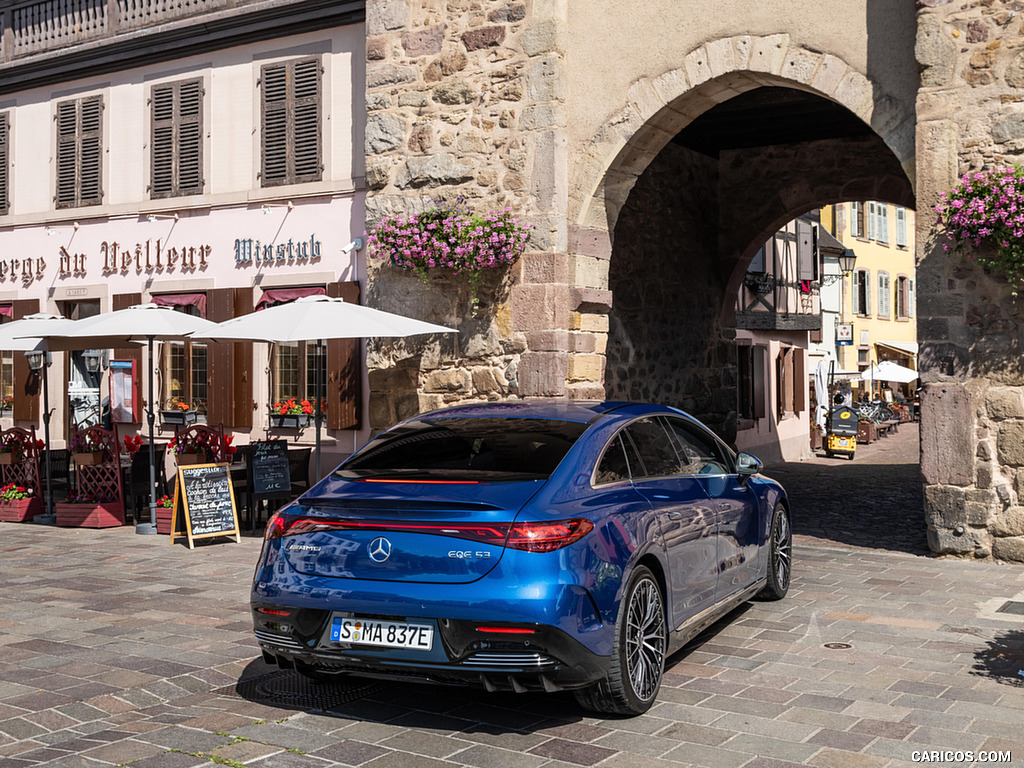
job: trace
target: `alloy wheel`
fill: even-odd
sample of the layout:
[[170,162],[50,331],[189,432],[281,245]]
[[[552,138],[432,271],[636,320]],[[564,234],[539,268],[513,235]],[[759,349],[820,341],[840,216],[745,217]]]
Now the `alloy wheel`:
[[774,537],[772,551],[773,565],[779,586],[784,590],[788,588],[791,570],[792,543],[788,516],[784,510],[780,509],[778,513],[779,517],[774,530]]
[[628,608],[625,644],[628,677],[634,694],[645,702],[654,696],[659,686],[664,661],[665,647],[665,623],[663,607],[659,589],[651,579],[647,578],[637,584],[632,594]]

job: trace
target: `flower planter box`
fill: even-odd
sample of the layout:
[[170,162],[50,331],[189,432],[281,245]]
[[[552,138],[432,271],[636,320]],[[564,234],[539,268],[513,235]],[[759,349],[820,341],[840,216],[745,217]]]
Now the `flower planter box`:
[[207,458],[204,454],[192,453],[181,453],[176,455],[175,459],[178,466],[201,464],[208,463]]
[[812,450],[817,450],[822,448],[823,442],[822,432],[816,428],[810,431],[810,446]]
[[27,499],[0,500],[0,521],[5,522],[23,522],[31,520],[37,515],[43,513],[43,508],[41,499],[37,498],[29,498]]
[[102,503],[88,504],[55,503],[56,525],[64,527],[83,527],[98,528],[115,527],[124,525],[124,508],[120,502],[106,502]]
[[857,443],[868,444],[878,439],[877,428],[873,422],[866,421],[862,421],[858,423]]
[[0,453],[0,465],[11,465],[16,463],[14,459],[14,454],[9,452],[4,453]]
[[173,509],[168,507],[156,507],[157,534],[170,534],[173,515]]
[[84,466],[89,465],[98,465],[104,463],[104,454],[101,450],[96,452],[80,453],[72,453],[71,458],[76,465]]
[[311,414],[270,414],[272,428],[297,429],[309,426],[313,417]]
[[161,423],[165,425],[185,425],[197,422],[198,416],[198,412],[193,410],[185,411],[179,410],[160,410]]

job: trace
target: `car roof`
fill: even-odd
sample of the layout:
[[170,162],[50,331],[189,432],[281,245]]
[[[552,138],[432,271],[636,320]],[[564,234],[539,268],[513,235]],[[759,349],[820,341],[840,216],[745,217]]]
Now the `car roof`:
[[549,419],[584,423],[588,423],[601,415],[633,404],[625,401],[597,401],[541,399],[531,400],[523,400],[488,403],[473,403],[455,406],[413,417],[416,421],[450,418],[504,418]]

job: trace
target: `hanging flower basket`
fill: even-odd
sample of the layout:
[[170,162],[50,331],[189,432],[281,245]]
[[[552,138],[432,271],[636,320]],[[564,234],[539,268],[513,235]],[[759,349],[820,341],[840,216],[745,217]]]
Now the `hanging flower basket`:
[[198,412],[194,410],[186,410],[170,409],[170,410],[160,410],[161,425],[184,425],[196,423],[198,419]]
[[957,250],[982,266],[993,269],[1002,275],[1012,287],[1014,295],[1024,287],[1024,168],[1003,168],[966,174],[948,193],[943,193],[935,209],[945,230],[947,241],[944,245],[946,251]]
[[71,454],[71,458],[74,463],[79,466],[96,465],[102,464],[104,460],[104,452],[99,451],[93,452],[76,452]]

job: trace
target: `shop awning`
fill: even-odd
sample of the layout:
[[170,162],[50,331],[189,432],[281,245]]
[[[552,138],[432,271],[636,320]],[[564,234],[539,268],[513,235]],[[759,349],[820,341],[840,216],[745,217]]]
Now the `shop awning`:
[[885,347],[905,355],[917,356],[919,347],[918,342],[914,341],[876,341],[875,346]]

